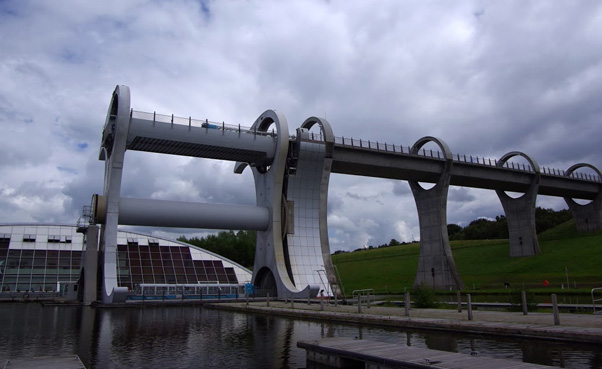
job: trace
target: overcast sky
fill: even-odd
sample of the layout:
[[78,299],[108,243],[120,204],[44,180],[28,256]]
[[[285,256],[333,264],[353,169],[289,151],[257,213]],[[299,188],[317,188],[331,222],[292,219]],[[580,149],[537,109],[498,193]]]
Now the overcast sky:
[[[435,136],[447,142],[453,152],[497,159],[509,151],[520,150],[532,156],[540,165],[563,170],[582,161],[602,169],[602,4],[598,1],[299,1],[71,1],[0,0],[0,124],[3,130],[0,151],[0,222],[75,223],[93,194],[102,192],[104,163],[98,160],[100,140],[111,94],[117,84],[130,86],[132,109],[250,126],[264,110],[275,109],[286,115],[291,133],[309,116],[327,117],[336,135],[410,146],[423,136]],[[331,250],[351,250],[365,246],[420,238],[416,208],[407,182],[332,174],[329,195],[329,226]],[[254,204],[252,172],[234,175],[233,163],[127,152],[122,196],[224,203]],[[463,225],[479,217],[494,217],[504,212],[494,192],[453,187],[449,191],[448,222]],[[204,230],[135,229],[172,238],[182,234],[206,235]],[[558,209],[567,208],[562,198],[538,197],[538,206]]]

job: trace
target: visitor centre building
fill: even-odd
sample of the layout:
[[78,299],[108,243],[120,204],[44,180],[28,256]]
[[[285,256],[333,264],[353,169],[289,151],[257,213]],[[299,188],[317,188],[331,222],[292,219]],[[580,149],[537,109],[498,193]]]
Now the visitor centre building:
[[[131,295],[155,295],[168,293],[169,289],[161,290],[162,286],[178,287],[180,296],[185,288],[192,293],[199,294],[223,291],[227,287],[229,291],[242,291],[246,283],[250,283],[252,275],[251,271],[234,262],[209,251],[184,243],[132,232],[119,230],[118,234],[117,273],[118,286],[127,288]],[[85,249],[83,233],[78,233],[78,227],[69,225],[9,224],[0,224],[0,292],[26,292],[30,294],[38,292],[59,292],[62,285],[70,284],[75,286],[82,278],[83,257]]]

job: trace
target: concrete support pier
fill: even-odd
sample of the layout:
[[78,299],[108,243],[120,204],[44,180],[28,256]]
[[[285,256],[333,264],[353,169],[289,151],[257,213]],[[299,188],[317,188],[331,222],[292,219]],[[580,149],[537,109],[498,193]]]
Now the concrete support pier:
[[518,198],[512,198],[502,190],[495,190],[498,196],[504,209],[508,224],[510,253],[510,257],[519,257],[536,255],[541,253],[537,236],[535,219],[536,201],[539,186],[540,176],[540,169],[538,164],[529,156],[521,152],[514,151],[506,154],[498,161],[497,166],[502,167],[511,158],[515,156],[522,156],[529,162],[534,173],[531,184],[525,194]]
[[[577,231],[582,232],[597,231],[602,230],[602,185],[601,190],[596,197],[596,198],[589,203],[583,205],[578,203],[571,198],[564,198],[575,220]],[[565,176],[569,176],[576,170],[580,168],[587,167],[595,171],[600,179],[602,177],[602,173],[595,167],[589,164],[583,163],[572,165],[565,173]]]
[[89,305],[97,300],[98,288],[98,251],[99,229],[98,225],[90,224],[85,235],[85,244],[84,261],[82,264],[84,268],[83,275],[84,279],[83,292],[83,296],[82,300],[84,305]]
[[433,137],[424,137],[416,142],[411,149],[411,154],[417,154],[422,147],[429,142],[435,142],[441,149],[444,155],[444,166],[439,181],[429,190],[424,189],[417,181],[409,181],[410,186],[417,206],[420,230],[420,252],[418,268],[414,286],[426,285],[437,289],[454,290],[463,289],[464,285],[457,271],[450,246],[447,228],[446,210],[447,206],[447,196],[450,182],[453,160],[451,151],[445,142]]

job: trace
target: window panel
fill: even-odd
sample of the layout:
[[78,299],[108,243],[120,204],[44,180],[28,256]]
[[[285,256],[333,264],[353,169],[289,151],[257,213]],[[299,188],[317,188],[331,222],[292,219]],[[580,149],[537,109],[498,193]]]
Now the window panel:
[[173,260],[174,269],[175,268],[184,268],[184,264],[183,264],[182,260]]
[[195,265],[193,260],[184,260],[183,263],[185,267],[190,267],[194,268],[194,264]]
[[175,275],[166,275],[165,277],[166,281],[165,282],[170,284],[174,284],[176,283],[176,279]]
[[139,246],[139,251],[141,260],[142,259],[150,259],[150,254],[149,247],[147,246]]
[[155,282],[154,278],[152,274],[150,275],[146,275],[146,273],[143,277],[143,283],[155,283]]
[[6,264],[8,269],[9,268],[14,269],[18,268],[20,259],[20,257],[14,257],[8,256]]
[[163,261],[159,258],[154,258],[151,260],[153,267],[158,267],[163,268]]
[[192,260],[192,256],[188,247],[182,247],[180,251],[181,251],[182,259],[185,260]]
[[234,268],[225,268],[226,274],[228,278],[228,283],[238,283],[238,282]]

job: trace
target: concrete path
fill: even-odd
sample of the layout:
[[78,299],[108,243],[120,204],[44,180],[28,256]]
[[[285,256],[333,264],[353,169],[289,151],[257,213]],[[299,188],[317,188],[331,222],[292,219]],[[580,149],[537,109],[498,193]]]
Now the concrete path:
[[270,314],[300,318],[321,319],[335,321],[394,326],[409,328],[454,331],[460,331],[466,333],[479,333],[510,336],[533,337],[555,340],[561,340],[602,344],[602,315],[561,313],[559,320],[560,325],[554,325],[553,313],[537,313],[531,312],[526,315],[520,312],[487,311],[473,310],[473,319],[468,321],[468,314],[466,310],[460,311],[448,309],[410,309],[410,316],[405,316],[405,309],[397,307],[363,306],[359,314],[357,306],[341,305],[324,305],[322,312],[320,304],[313,303],[309,305],[305,302],[296,301],[293,306],[289,303],[271,301],[268,308],[267,303],[263,302],[221,303],[208,305],[216,308],[248,312]]

